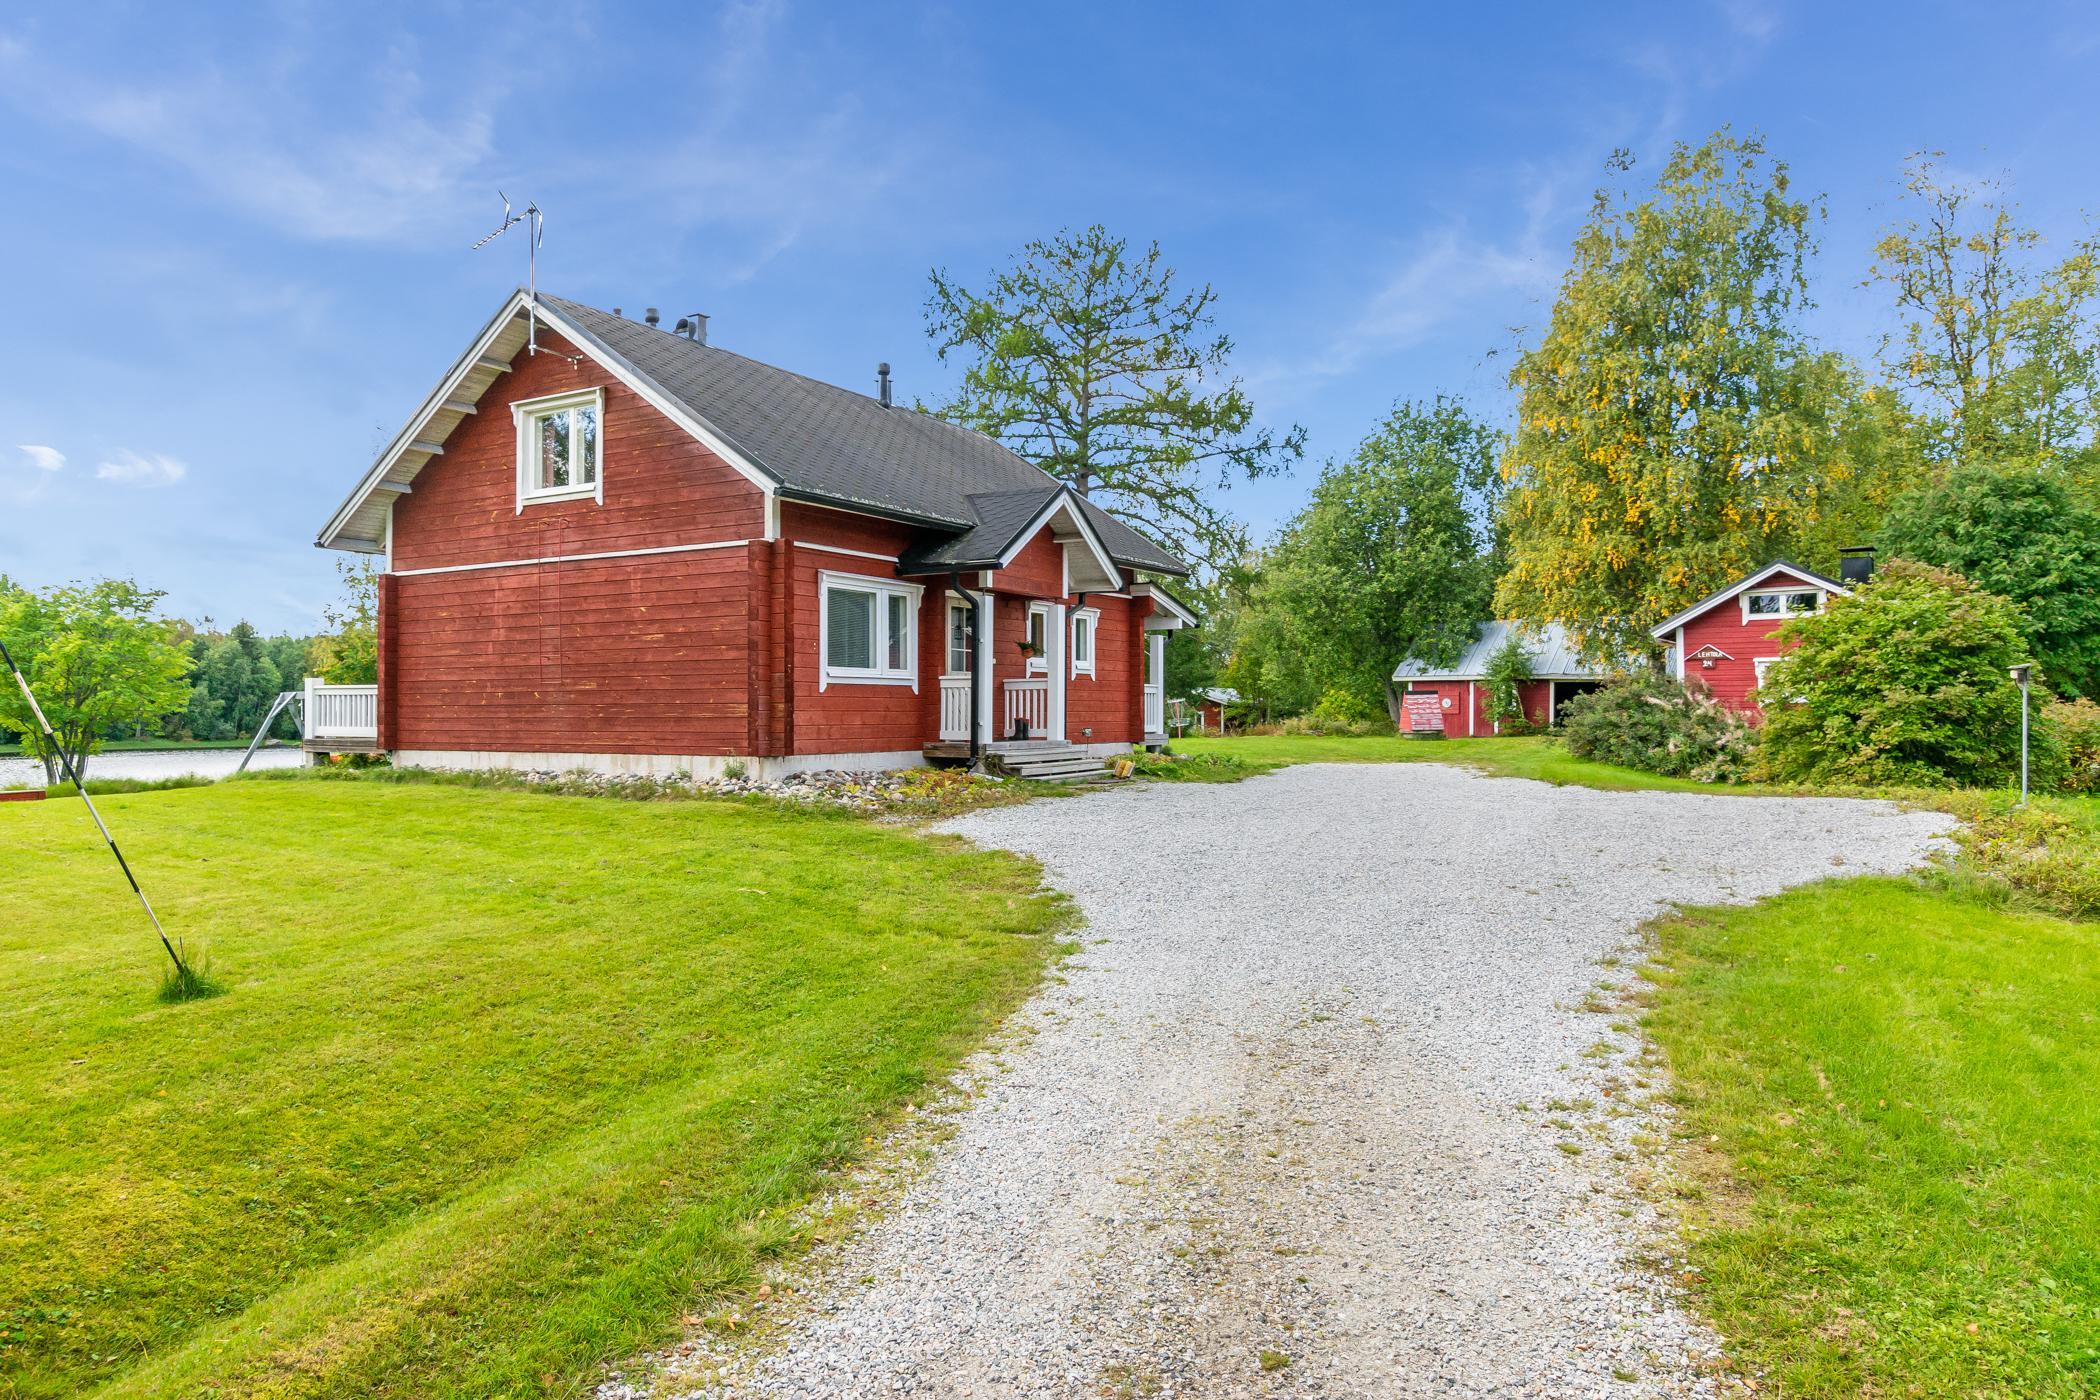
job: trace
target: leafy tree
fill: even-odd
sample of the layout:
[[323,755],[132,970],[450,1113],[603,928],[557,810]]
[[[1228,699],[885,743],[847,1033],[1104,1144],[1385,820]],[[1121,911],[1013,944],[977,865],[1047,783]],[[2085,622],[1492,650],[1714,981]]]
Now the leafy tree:
[[1875,540],[1881,552],[1947,568],[2021,607],[2026,641],[2052,687],[2088,697],[2100,697],[2100,513],[2080,505],[2057,479],[2028,472],[2009,473],[1989,465],[1957,466],[1940,484],[1898,498]]
[[377,682],[377,599],[378,571],[366,560],[337,562],[344,588],[344,598],[324,610],[324,617],[332,631],[312,640],[311,657],[320,677],[331,684],[372,684]]
[[1760,693],[1765,708],[1762,764],[1778,779],[1816,783],[1980,786],[1999,783],[2017,771],[2021,693],[2007,672],[2024,650],[2018,607],[1951,572],[1913,561],[1895,560],[1852,596],[1832,598],[1824,613],[1790,621],[1777,636],[1796,645],[1770,667]]
[[2100,264],[2100,239],[2085,237],[2053,268],[2033,265],[2042,236],[2018,224],[2000,186],[1943,179],[1934,153],[1913,157],[1905,183],[1917,216],[1882,236],[1869,280],[1890,287],[1905,323],[1884,341],[1882,354],[1889,373],[1931,414],[1923,437],[1940,462],[1992,463],[2044,470],[2094,484],[2100,416]]
[[1348,460],[1327,463],[1305,509],[1285,528],[1271,553],[1263,600],[1281,614],[1318,692],[1340,690],[1356,698],[1360,706],[1390,712],[1389,679],[1395,664],[1409,657],[1447,665],[1470,643],[1489,611],[1497,561],[1492,520],[1500,436],[1451,400],[1439,398],[1428,404],[1400,403]]
[[1503,732],[1524,732],[1531,724],[1522,704],[1522,685],[1534,678],[1530,652],[1514,631],[1489,659],[1484,674],[1489,719]]
[[0,694],[0,723],[21,733],[26,747],[44,763],[48,782],[59,782],[66,759],[84,779],[89,758],[113,726],[143,724],[186,705],[189,657],[175,639],[175,624],[155,615],[162,592],[143,589],[129,580],[104,580],[92,585],[56,587],[40,593],[19,589],[0,596],[0,632],[31,685],[58,741],[54,749],[37,727],[28,703],[11,680]]
[[1829,491],[1848,474],[1833,411],[1855,384],[1842,360],[1813,351],[1799,331],[1816,205],[1793,197],[1785,165],[1768,160],[1762,141],[1722,133],[1695,147],[1679,145],[1643,202],[1599,191],[1541,341],[1518,358],[1509,382],[1519,393],[1518,428],[1505,459],[1509,564],[1496,597],[1501,615],[1564,624],[1586,653],[1599,660],[1655,649],[1648,628],[1683,606],[1785,549],[1817,520]]
[[953,355],[965,362],[961,389],[940,415],[994,437],[1193,562],[1215,568],[1233,561],[1244,547],[1244,532],[1211,498],[1205,487],[1282,471],[1303,455],[1304,429],[1295,427],[1280,435],[1255,426],[1253,405],[1227,367],[1233,344],[1214,332],[1215,291],[1179,285],[1155,242],[1139,253],[1098,225],[1027,244],[1018,259],[979,294],[937,268],[925,309],[927,329],[944,364]]

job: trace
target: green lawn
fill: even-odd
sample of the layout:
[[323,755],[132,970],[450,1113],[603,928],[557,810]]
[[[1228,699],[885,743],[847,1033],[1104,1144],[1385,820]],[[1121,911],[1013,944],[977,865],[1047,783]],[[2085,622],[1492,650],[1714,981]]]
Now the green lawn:
[[2017,911],[2003,900],[1907,880],[1865,879],[1814,886],[1749,908],[1701,911],[1663,923],[1648,1029],[1666,1057],[1683,1103],[1682,1128],[1706,1193],[1687,1204],[1697,1295],[1739,1362],[1764,1370],[1783,1395],[2086,1396],[2100,1391],[2100,1040],[2100,925]]
[[1579,785],[1609,790],[1671,790],[1738,793],[1755,790],[1741,786],[1702,784],[1574,758],[1556,741],[1542,736],[1420,740],[1395,737],[1330,737],[1279,735],[1176,739],[1171,747],[1180,753],[1227,755],[1258,769],[1314,762],[1438,762],[1473,768],[1495,775],[1526,778],[1562,785]]
[[644,1348],[790,1238],[785,1217],[897,1107],[944,1073],[1033,986],[1070,914],[1022,860],[835,813],[713,801],[625,802],[410,783],[240,782],[104,800],[105,811],[170,929],[206,946],[225,996],[177,1006],[156,1002],[159,950],[77,800],[0,807],[0,1282],[0,1396],[227,1394],[474,1397],[585,1390],[598,1363]]

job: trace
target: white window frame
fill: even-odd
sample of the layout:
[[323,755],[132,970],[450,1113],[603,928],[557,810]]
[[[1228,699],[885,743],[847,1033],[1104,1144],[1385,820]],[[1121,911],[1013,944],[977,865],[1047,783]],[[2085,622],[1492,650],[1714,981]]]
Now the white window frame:
[[[590,389],[511,402],[516,440],[516,511],[521,513],[528,504],[589,499],[602,506],[606,472],[607,438],[603,388]],[[539,419],[561,410],[593,409],[597,422],[596,458],[591,483],[541,489],[535,486],[538,462],[536,434],[528,430]],[[573,417],[571,423],[572,462],[579,437]]]
[[942,660],[944,678],[967,678],[971,673],[969,669],[958,671],[952,668],[959,641],[966,657],[974,655],[967,634],[971,604],[966,598],[951,591],[946,594],[944,605],[945,622],[944,649]]
[[1030,602],[1024,620],[1023,639],[1032,638],[1036,633],[1035,618],[1042,617],[1043,654],[1027,657],[1026,670],[1027,675],[1048,674],[1048,640],[1050,628],[1050,605],[1046,602]]
[[1776,656],[1752,657],[1752,664],[1754,669],[1756,689],[1762,690],[1766,683],[1766,678],[1769,668],[1780,658]]
[[[834,684],[908,685],[915,693],[919,690],[918,661],[919,613],[922,585],[851,572],[820,571],[818,575],[818,598],[819,692]],[[878,664],[868,668],[833,666],[828,656],[829,634],[829,593],[835,588],[872,593],[877,597],[872,653]],[[906,602],[906,631],[903,668],[897,670],[884,664],[889,653],[889,597],[903,597]]]
[[[1074,677],[1082,675],[1095,678],[1099,639],[1099,609],[1084,608],[1074,611],[1071,620],[1071,634],[1067,644],[1071,659],[1070,674]],[[1085,659],[1082,663],[1078,646],[1079,624],[1082,619],[1086,621],[1088,642]]]
[[[1826,590],[1807,585],[1789,587],[1763,588],[1745,591],[1741,596],[1742,619],[1746,625],[1753,621],[1777,621],[1802,616],[1818,614],[1823,611],[1827,597]],[[1757,597],[1776,597],[1781,599],[1781,610],[1775,613],[1752,613],[1750,600]],[[1787,606],[1785,599],[1804,594],[1813,594],[1816,599],[1815,607],[1804,611]]]

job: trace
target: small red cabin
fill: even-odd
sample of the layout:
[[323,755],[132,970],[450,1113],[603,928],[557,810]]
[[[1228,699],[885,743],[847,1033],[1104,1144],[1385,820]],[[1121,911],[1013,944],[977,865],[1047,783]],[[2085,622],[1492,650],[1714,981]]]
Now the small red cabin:
[[559,298],[518,291],[486,325],[321,531],[319,545],[380,556],[378,687],[359,698],[370,745],[410,765],[713,775],[735,766],[757,777],[810,768],[892,768],[1025,746],[1029,762],[1074,764],[1163,738],[1164,637],[1196,619],[1150,576],[1185,576],[1184,562],[992,439],[890,402],[886,371],[877,396],[834,387],[706,344],[703,318],[681,334]]
[[1690,688],[1704,691],[1728,707],[1757,719],[1762,713],[1755,697],[1767,667],[1788,648],[1773,635],[1788,619],[1822,612],[1831,596],[1850,596],[1846,585],[1780,559],[1711,594],[1657,626],[1652,634],[1667,646],[1668,663],[1674,675]]
[[1433,667],[1411,657],[1396,668],[1391,681],[1399,694],[1398,726],[1403,734],[1440,732],[1451,738],[1486,736],[1501,732],[1491,713],[1486,677],[1490,663],[1512,636],[1519,638],[1528,654],[1533,678],[1519,684],[1519,698],[1527,721],[1538,728],[1558,724],[1560,707],[1576,695],[1596,689],[1611,673],[1584,660],[1560,624],[1535,624],[1498,620],[1481,624],[1473,641],[1451,667]]

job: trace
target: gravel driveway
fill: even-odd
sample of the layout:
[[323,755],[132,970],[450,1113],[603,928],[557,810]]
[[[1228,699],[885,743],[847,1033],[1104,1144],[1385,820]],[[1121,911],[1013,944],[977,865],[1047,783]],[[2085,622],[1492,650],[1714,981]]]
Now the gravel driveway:
[[1140,786],[970,815],[947,829],[1036,857],[1088,916],[1084,949],[964,1080],[967,1100],[931,1165],[804,1290],[769,1345],[696,1340],[664,1362],[656,1393],[716,1396],[1369,1396],[1702,1394],[1713,1344],[1633,1258],[1659,1241],[1626,1177],[1645,1071],[1632,1038],[1585,1000],[1644,921],[1671,903],[1749,900],[1828,875],[1905,870],[1925,858],[1945,818],[1856,801],[1591,792],[1422,765],[1304,766],[1230,786]]

